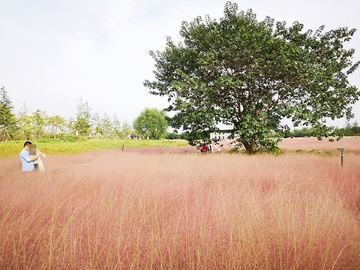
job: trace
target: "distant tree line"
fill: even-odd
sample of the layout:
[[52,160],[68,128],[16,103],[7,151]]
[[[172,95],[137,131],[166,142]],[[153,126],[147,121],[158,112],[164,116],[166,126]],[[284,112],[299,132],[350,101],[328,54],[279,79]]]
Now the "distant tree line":
[[359,127],[357,122],[356,120],[353,124],[347,123],[347,124],[344,128],[340,128],[338,129],[343,135],[344,136],[360,136],[360,125]]
[[37,110],[35,112],[29,113],[25,103],[23,107],[16,115],[10,98],[4,86],[0,90],[0,141],[17,140],[38,140],[54,138],[64,138],[68,136],[81,137],[116,139],[134,138],[153,139],[161,139],[167,136],[167,130],[168,126],[165,113],[156,109],[145,108],[135,120],[132,125],[125,121],[121,123],[115,113],[112,118],[105,113],[102,117],[97,112],[93,113],[87,101],[80,100],[76,107],[76,117],[67,119],[58,115],[48,115],[45,111]]
[[53,138],[63,138],[67,136],[80,136],[104,138],[116,138],[123,139],[135,132],[133,126],[125,121],[121,123],[115,113],[112,118],[105,113],[102,117],[97,112],[93,114],[88,104],[81,99],[76,108],[77,112],[75,118],[65,118],[58,115],[49,115],[44,111],[40,110],[30,113],[25,104],[18,114],[14,114],[14,107],[4,86],[0,90],[0,141],[19,140],[37,140]]
[[[333,132],[333,136],[336,137],[340,135],[343,136],[360,136],[360,127],[357,122],[356,120],[353,124],[352,124],[348,122],[344,128],[335,128]],[[315,127],[305,127],[301,129],[297,129],[293,131],[289,131],[286,135],[285,138],[309,137],[316,137],[317,131]],[[184,132],[180,134],[174,133],[169,133],[166,135],[166,139],[170,139],[171,140],[176,139],[180,139],[189,140],[189,132]],[[209,138],[210,140],[210,135]]]
[[[338,134],[336,135],[347,136],[360,136],[360,127],[357,122],[356,120],[353,124],[347,122],[346,126],[343,128],[335,128],[334,132],[332,132]],[[288,133],[286,137],[316,137],[317,132],[316,128],[312,127],[309,128],[305,127],[304,128],[292,131]]]
[[[115,113],[112,118],[105,113],[102,117],[97,113],[92,113],[87,101],[80,100],[79,104],[76,107],[76,114],[75,118],[65,118],[58,115],[48,115],[45,111],[37,110],[30,114],[25,104],[17,114],[14,113],[14,108],[6,90],[4,86],[0,90],[0,141],[19,140],[37,140],[55,138],[63,138],[69,136],[90,137],[120,139],[126,138],[132,134],[136,134],[140,136],[144,139],[161,139],[163,138],[172,140],[177,139],[189,140],[190,133],[187,131],[180,134],[167,132],[168,124],[168,118],[164,111],[160,111],[156,109],[145,108],[135,120],[132,125],[125,121],[121,123]],[[360,136],[360,128],[356,120],[353,124],[347,123],[344,128],[336,128],[333,133],[338,135],[347,136]],[[316,137],[317,131],[315,127],[308,128],[304,128],[287,132],[285,137]]]
[[180,134],[174,133],[169,133],[166,135],[166,139],[173,140],[188,140],[189,133],[188,132],[184,132]]

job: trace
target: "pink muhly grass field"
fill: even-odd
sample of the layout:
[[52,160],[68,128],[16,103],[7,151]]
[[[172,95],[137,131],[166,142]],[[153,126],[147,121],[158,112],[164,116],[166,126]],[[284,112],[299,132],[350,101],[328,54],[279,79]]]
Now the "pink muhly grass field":
[[98,152],[72,156],[49,156],[42,161],[48,170],[44,173],[16,173],[20,168],[18,159],[8,159],[0,161],[0,255],[0,269],[360,269],[360,156],[350,153],[341,169],[339,157],[321,157],[314,155],[289,154],[278,156],[265,155],[253,156],[220,154],[212,155],[169,153],[161,149]]
[[316,138],[294,138],[292,139],[288,138],[283,140],[283,141],[279,143],[279,147],[284,150],[295,150],[299,149],[308,150],[316,149],[322,151],[322,152],[327,151],[332,151],[334,154],[337,153],[340,155],[340,151],[337,150],[337,148],[346,148],[344,154],[351,153],[360,154],[360,138],[344,138],[338,141],[330,142],[328,138],[324,138],[321,142]]

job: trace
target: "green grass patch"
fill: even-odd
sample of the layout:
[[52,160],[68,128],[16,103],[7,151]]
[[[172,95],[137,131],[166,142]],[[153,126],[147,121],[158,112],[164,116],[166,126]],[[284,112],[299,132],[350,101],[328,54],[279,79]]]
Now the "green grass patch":
[[[184,141],[151,140],[130,140],[108,139],[92,139],[80,138],[78,139],[68,140],[50,139],[35,141],[31,141],[44,153],[50,155],[73,155],[93,151],[98,151],[115,149],[119,149],[124,145],[125,149],[128,148],[160,147],[169,147],[188,146],[188,142]],[[20,141],[11,141],[13,142],[0,143],[0,159],[16,156],[18,156],[22,149],[24,142]]]

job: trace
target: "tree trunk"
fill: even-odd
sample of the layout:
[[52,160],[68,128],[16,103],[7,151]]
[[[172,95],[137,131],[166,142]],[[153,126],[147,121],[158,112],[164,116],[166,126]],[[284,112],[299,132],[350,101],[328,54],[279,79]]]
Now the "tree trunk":
[[256,147],[255,135],[252,135],[251,141],[251,145],[250,145],[252,153],[252,154],[255,153]]
[[245,148],[247,153],[250,155],[254,154],[256,149],[256,144],[255,135],[252,135],[250,142],[246,142],[242,137],[242,141],[241,141]]

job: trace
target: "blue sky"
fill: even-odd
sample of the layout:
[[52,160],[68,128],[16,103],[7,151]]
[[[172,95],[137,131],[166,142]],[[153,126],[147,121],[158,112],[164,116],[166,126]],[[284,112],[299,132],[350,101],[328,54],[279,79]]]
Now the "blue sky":
[[[149,54],[150,50],[164,50],[167,36],[171,37],[176,43],[180,41],[179,31],[182,21],[190,21],[199,16],[209,15],[214,19],[219,19],[223,14],[225,0],[175,0],[171,1],[159,0],[109,0],[66,0],[58,1],[46,0],[40,1],[10,0],[0,2],[0,86],[5,86],[15,107],[15,112],[21,109],[25,101],[30,112],[40,109],[50,115],[57,114],[66,118],[76,116],[76,106],[81,98],[88,102],[93,111],[102,115],[106,113],[111,116],[115,113],[121,121],[132,122],[145,107],[156,107],[161,109],[167,106],[167,99],[150,95],[142,83],[146,79],[153,79],[154,61]],[[275,0],[271,1],[235,1],[241,10],[253,9],[260,21],[269,16],[278,21],[286,21],[289,26],[295,21],[303,23],[306,29],[316,29],[321,25],[325,25],[327,30],[346,26],[350,28],[360,28],[360,21],[357,13],[360,5],[357,0],[331,1],[316,0],[292,1]],[[360,60],[360,33],[357,32],[348,46],[356,50],[354,61]],[[350,83],[360,88],[359,69],[350,78]],[[360,124],[360,101],[354,107],[355,118]],[[329,123],[342,127],[346,121],[342,119]]]

